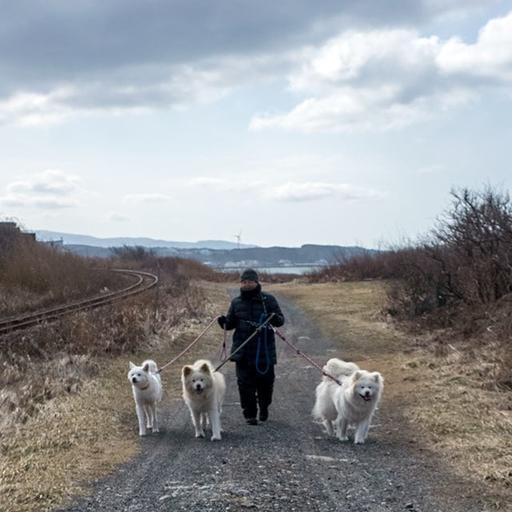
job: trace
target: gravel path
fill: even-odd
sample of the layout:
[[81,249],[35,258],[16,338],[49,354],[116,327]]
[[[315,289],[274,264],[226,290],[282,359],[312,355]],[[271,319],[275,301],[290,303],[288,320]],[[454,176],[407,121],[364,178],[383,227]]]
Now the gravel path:
[[[310,416],[314,398],[314,389],[320,378],[318,371],[291,353],[284,344],[280,344],[275,393],[269,422],[255,426],[246,425],[241,414],[232,364],[224,366],[228,389],[223,415],[224,434],[221,443],[194,438],[188,411],[180,400],[164,402],[161,415],[163,432],[141,440],[143,454],[123,466],[112,476],[96,483],[91,496],[80,499],[66,511],[233,511],[252,509],[266,511],[368,511],[375,512],[404,511],[483,512],[486,508],[469,495],[468,485],[455,479],[428,454],[419,450],[407,436],[408,432],[398,412],[387,409],[385,400],[375,418],[367,444],[358,446],[328,438]],[[286,335],[322,363],[337,353],[327,340],[322,339],[313,325],[293,304],[281,298],[280,302],[287,319]]]

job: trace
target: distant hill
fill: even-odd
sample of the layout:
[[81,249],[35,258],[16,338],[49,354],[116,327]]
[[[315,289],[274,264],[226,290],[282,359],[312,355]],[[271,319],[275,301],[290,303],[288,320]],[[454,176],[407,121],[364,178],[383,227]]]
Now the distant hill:
[[[160,256],[174,256],[196,260],[214,267],[223,268],[235,268],[247,266],[253,266],[257,268],[272,267],[301,266],[313,266],[324,265],[347,259],[360,254],[377,252],[360,247],[348,247],[332,245],[318,245],[308,244],[300,247],[259,247],[240,249],[224,249],[154,247],[150,249]],[[74,244],[69,244],[64,247],[73,253],[89,257],[108,257],[113,255],[113,251],[109,248]]]
[[170,241],[141,237],[124,237],[102,238],[86,235],[66,233],[42,230],[35,230],[36,238],[41,241],[53,241],[62,239],[65,245],[72,245],[96,247],[103,248],[127,246],[142,246],[150,248],[173,248],[190,249],[194,248],[199,249],[203,248],[210,249],[222,249],[226,250],[239,248],[249,248],[256,247],[255,245],[243,244],[238,245],[237,243],[233,242],[218,240],[207,240],[195,242]]
[[233,242],[213,240],[207,240],[195,242],[185,242],[161,240],[144,237],[127,237],[101,238],[85,235],[40,230],[35,231],[37,239],[41,241],[53,241],[62,240],[65,249],[82,256],[91,257],[109,257],[113,255],[112,247],[133,246],[142,246],[150,249],[160,256],[174,256],[192,259],[199,261],[214,267],[225,268],[236,268],[245,266],[264,267],[311,266],[324,265],[347,259],[360,254],[378,252],[355,246],[322,245],[308,244],[297,247],[259,247],[254,245],[240,244],[240,246]]
[[216,267],[230,267],[249,266],[260,267],[318,265],[324,265],[347,259],[360,254],[378,252],[355,246],[348,246],[306,244],[299,247],[260,247],[225,250],[211,250],[183,249],[178,251],[181,257],[195,259]]

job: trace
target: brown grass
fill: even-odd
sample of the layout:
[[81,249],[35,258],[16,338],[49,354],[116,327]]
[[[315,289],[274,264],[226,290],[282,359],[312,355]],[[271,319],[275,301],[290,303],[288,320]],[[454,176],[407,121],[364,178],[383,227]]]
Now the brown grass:
[[105,271],[96,270],[100,265],[98,261],[85,259],[58,249],[29,240],[20,240],[11,244],[0,253],[0,318],[64,302],[97,294],[104,288],[115,289],[122,287],[127,281],[123,276]]
[[382,371],[386,384],[383,406],[398,412],[405,424],[397,427],[401,436],[408,435],[411,442],[433,451],[459,475],[482,486],[490,502],[499,508],[512,498],[512,406],[512,393],[505,388],[496,387],[496,375],[508,354],[502,353],[502,343],[481,343],[469,349],[465,344],[443,343],[443,332],[416,337],[398,328],[382,313],[386,297],[384,282],[376,281],[342,283],[278,285],[271,288],[297,302],[318,324],[325,335],[340,343],[339,357],[355,361],[364,368]]
[[[209,300],[203,302],[199,318],[192,318],[188,315],[180,317],[177,323],[139,338],[138,349],[133,345],[131,353],[108,357],[96,354],[85,361],[83,369],[90,367],[91,374],[84,374],[77,392],[73,394],[58,394],[54,399],[42,401],[37,407],[37,414],[27,415],[24,420],[11,424],[8,431],[4,430],[0,442],[0,510],[8,512],[42,511],[51,510],[64,503],[72,495],[86,491],[89,480],[105,475],[118,464],[127,460],[135,454],[139,447],[131,389],[126,380],[129,359],[139,362],[150,356],[161,364],[170,359],[196,335],[213,315],[225,308],[227,297],[216,285],[202,284]],[[179,396],[180,390],[179,364],[163,374],[165,394],[164,402]],[[213,329],[188,357],[192,359],[199,353],[216,350],[219,342],[219,333]],[[51,364],[67,366],[69,362],[58,359]]]

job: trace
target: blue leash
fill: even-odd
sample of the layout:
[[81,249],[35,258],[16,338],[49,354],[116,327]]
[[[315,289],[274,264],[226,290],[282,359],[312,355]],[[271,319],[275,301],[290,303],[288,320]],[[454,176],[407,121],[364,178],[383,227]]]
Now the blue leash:
[[[256,371],[261,375],[265,375],[269,371],[271,364],[268,348],[268,329],[264,328],[262,333],[260,333],[258,337],[255,364]],[[260,354],[262,346],[264,346],[265,360],[265,364],[264,371],[260,366]],[[262,313],[259,323],[260,325],[264,322],[266,315],[265,313]]]

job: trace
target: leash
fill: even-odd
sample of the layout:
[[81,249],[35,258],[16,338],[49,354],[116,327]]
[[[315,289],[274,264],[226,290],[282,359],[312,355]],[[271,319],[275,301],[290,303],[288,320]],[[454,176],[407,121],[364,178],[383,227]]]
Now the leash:
[[305,359],[316,368],[321,371],[322,374],[331,379],[339,385],[341,386],[342,384],[339,379],[328,373],[324,371],[322,367],[298,348],[289,341],[288,341],[284,335],[277,330],[277,328],[270,326],[276,335],[295,351],[299,355]]
[[[255,368],[257,372],[261,375],[266,375],[270,368],[271,364],[270,357],[268,349],[268,328],[265,328],[258,338],[257,341],[257,346],[255,360]],[[265,358],[264,365],[264,369],[260,367],[260,355],[262,351],[262,346]],[[266,311],[260,316],[260,323],[263,322],[266,315]]]
[[213,324],[217,321],[218,317],[214,317],[214,318],[200,334],[181,352],[170,361],[161,367],[156,373],[160,373],[162,370],[176,362],[180,358],[192,348],[210,328]]
[[225,359],[227,356],[227,330],[225,325],[224,324],[223,331],[223,340],[220,348],[219,353],[218,359],[221,361]]
[[231,352],[230,356],[226,358],[216,367],[214,371],[218,371],[225,364],[238,352],[251,340],[259,333],[261,329],[266,328],[268,323],[275,315],[275,313],[271,313],[264,322],[257,326],[256,330],[238,347],[235,351]]

